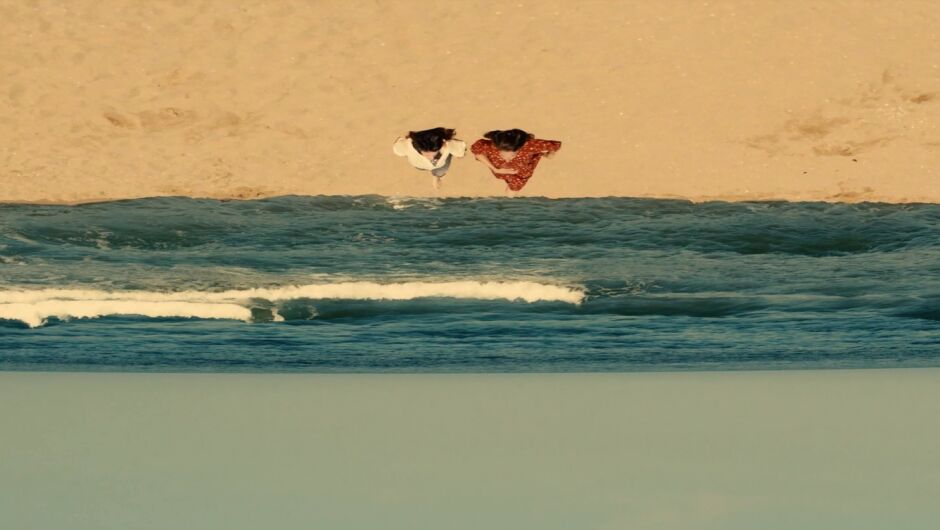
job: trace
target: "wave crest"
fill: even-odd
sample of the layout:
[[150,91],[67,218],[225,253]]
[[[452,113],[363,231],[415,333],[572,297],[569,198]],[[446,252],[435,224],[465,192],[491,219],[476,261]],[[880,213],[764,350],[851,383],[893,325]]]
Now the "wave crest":
[[[89,289],[49,289],[0,291],[0,319],[20,321],[31,327],[41,326],[51,317],[64,318],[93,318],[111,315],[139,315],[156,318],[160,317],[253,320],[253,308],[260,302],[276,303],[295,299],[399,301],[423,298],[443,298],[537,302],[561,302],[580,305],[585,296],[583,289],[531,282],[473,281],[456,281],[452,282],[403,282],[399,283],[347,282],[245,289],[216,292],[196,291],[164,292],[138,291],[109,291]],[[271,319],[280,320],[276,310],[271,308]]]

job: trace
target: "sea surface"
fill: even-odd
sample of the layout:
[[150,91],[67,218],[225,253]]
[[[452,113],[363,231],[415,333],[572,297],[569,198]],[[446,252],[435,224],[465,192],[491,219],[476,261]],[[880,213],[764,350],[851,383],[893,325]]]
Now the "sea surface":
[[251,202],[160,198],[72,206],[0,205],[0,370],[315,372],[560,372],[852,368],[940,366],[940,205],[839,204],[774,202],[735,203],[613,198],[583,199],[432,199],[288,196]]

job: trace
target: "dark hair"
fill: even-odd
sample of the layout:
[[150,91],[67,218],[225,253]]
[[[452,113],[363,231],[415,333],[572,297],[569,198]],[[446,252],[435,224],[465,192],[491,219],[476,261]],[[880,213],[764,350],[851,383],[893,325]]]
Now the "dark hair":
[[456,131],[453,129],[448,129],[440,127],[421,131],[410,131],[407,137],[411,139],[413,147],[420,152],[435,152],[441,150],[445,141],[451,140],[454,136]]
[[512,151],[518,151],[526,142],[534,137],[534,135],[520,129],[512,129],[510,130],[496,130],[485,133],[484,137],[491,140],[496,147],[501,150]]

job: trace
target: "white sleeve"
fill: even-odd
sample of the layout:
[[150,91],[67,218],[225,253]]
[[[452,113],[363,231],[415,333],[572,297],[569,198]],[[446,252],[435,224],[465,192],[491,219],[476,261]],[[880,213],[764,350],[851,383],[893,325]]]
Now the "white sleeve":
[[403,137],[399,137],[393,146],[393,153],[398,156],[407,156],[407,146],[406,142],[410,140]]
[[466,143],[462,141],[458,140],[451,140],[447,142],[449,151],[456,157],[463,157],[466,152]]

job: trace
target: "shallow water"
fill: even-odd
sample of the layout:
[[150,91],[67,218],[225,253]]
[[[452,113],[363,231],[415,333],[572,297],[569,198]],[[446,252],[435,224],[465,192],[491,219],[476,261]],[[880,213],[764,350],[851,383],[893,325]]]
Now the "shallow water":
[[162,198],[72,206],[0,205],[0,369],[172,371],[610,371],[940,366],[940,205],[789,203],[714,203],[629,199],[403,199],[366,197],[286,197],[254,201],[220,201]]

